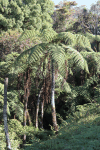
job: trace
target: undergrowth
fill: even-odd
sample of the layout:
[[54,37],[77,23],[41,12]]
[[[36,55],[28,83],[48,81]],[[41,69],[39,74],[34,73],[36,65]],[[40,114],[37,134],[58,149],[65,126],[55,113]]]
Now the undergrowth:
[[[19,150],[17,149],[26,150],[72,150],[100,150],[100,108],[99,104],[95,103],[87,103],[89,104],[79,105],[77,106],[77,110],[74,114],[73,112],[73,116],[69,115],[66,120],[63,120],[61,116],[58,113],[57,115],[62,122],[63,123],[59,126],[59,130],[58,134],[55,134],[52,125],[51,128],[52,131],[49,131],[41,129],[36,129],[32,126],[26,126],[24,130],[22,126],[17,120],[12,119],[11,122],[8,123],[8,127],[10,128],[9,132],[11,140],[13,150]],[[5,143],[5,137],[3,129],[3,125],[1,125],[0,128],[0,138],[1,144],[0,146],[1,150],[5,149],[6,144]],[[21,137],[24,133],[28,136],[27,137],[25,148],[23,149],[19,146],[22,142]]]
[[[89,104],[79,105],[77,106],[77,110],[73,115],[73,116],[70,115],[68,119],[65,121],[62,120],[62,125],[60,126],[58,135],[53,135],[52,137],[49,135],[50,138],[44,141],[42,140],[36,141],[38,142],[33,142],[33,144],[29,146],[28,144],[25,149],[25,150],[29,150],[33,149],[40,150],[77,150],[99,150],[100,148],[100,113],[100,107],[98,104],[94,103],[87,103]],[[45,135],[43,132],[43,136],[45,137]],[[63,119],[61,118],[59,117],[59,119]]]

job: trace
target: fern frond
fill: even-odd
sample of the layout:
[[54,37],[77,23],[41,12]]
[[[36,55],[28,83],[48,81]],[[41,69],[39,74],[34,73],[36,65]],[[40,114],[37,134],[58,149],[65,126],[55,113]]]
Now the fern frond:
[[[66,53],[68,53],[70,57],[71,60],[72,58],[77,67],[79,67],[84,70],[84,68],[86,72],[89,73],[88,66],[86,61],[81,54],[82,53],[80,53],[76,50],[73,48],[69,46],[65,46],[66,50]],[[63,46],[64,46],[64,45],[63,44]]]
[[44,42],[52,42],[53,39],[54,41],[57,36],[59,34],[57,33],[51,28],[47,29],[49,28],[45,29],[41,32],[41,33],[40,37],[43,43]]
[[75,35],[69,32],[60,32],[55,39],[55,41],[58,41],[56,42],[61,41],[65,41],[66,45],[71,45],[71,44],[76,42],[76,38]]
[[[97,52],[80,52],[85,59],[89,62],[89,65],[90,63],[92,67],[93,65],[96,70],[98,74],[100,71],[100,66],[99,68],[100,64],[100,52],[96,53]],[[91,62],[90,60],[91,57]]]
[[37,31],[34,30],[36,29],[29,30],[25,30],[18,39],[18,41],[23,41],[27,39],[30,39],[35,42],[38,41],[40,42],[38,43],[44,42],[42,43],[46,42],[44,43],[49,42],[50,42],[55,39],[55,38],[58,34],[52,29],[54,28],[51,28],[47,29],[49,28],[45,29],[41,32]]
[[30,55],[29,53],[28,63],[29,61],[32,62],[38,60],[44,55],[47,49],[47,43],[41,43],[37,45],[30,49]]
[[93,42],[95,39],[95,35],[91,34],[88,32],[86,32],[86,37],[90,40],[88,41]]
[[72,43],[72,47],[76,49],[78,46],[79,51],[87,50],[88,51],[94,51],[91,49],[91,45],[88,38],[83,35],[79,34],[77,34],[75,35],[76,39],[76,42]]
[[[46,50],[46,43],[42,43],[37,45],[36,45],[33,47],[21,53],[20,56],[18,56],[14,63],[15,67],[19,62],[20,64],[21,59],[24,58],[23,62],[24,61],[26,61],[24,60],[28,61],[28,64],[31,57],[33,58],[33,63],[36,59],[37,61],[42,55],[44,51],[44,47]],[[34,55],[33,56],[33,54],[34,54]],[[29,57],[28,58],[28,56],[29,56]]]
[[20,37],[19,37],[17,41],[23,41],[30,38],[32,40],[34,40],[39,37],[36,35],[39,35],[39,31],[35,31],[35,29],[32,30],[27,30],[23,31],[23,32]]
[[[64,79],[62,75],[58,72],[58,76],[56,82],[57,87],[59,87],[59,89],[65,91],[66,93],[70,93],[71,92],[71,88],[68,82]],[[55,91],[58,91],[58,88],[55,88]],[[63,84],[63,85],[62,86],[62,84]]]
[[49,48],[48,47],[48,52],[51,53],[52,57],[52,58],[58,65],[58,69],[59,69],[62,76],[64,76],[66,72],[66,68],[65,64],[66,56],[64,51],[66,51],[60,46],[59,46],[56,44],[52,45],[52,44],[48,46]]
[[96,35],[95,38],[96,41],[100,42],[100,35]]

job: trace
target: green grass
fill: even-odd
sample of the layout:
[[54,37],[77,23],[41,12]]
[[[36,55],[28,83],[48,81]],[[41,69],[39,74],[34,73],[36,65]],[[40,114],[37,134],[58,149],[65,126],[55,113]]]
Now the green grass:
[[98,106],[95,104],[86,104],[83,106],[80,105],[79,107],[81,107],[81,111],[78,111],[74,113],[74,117],[70,116],[70,119],[65,121],[69,122],[71,122],[66,125],[62,125],[58,135],[55,136],[53,135],[50,140],[50,137],[49,139],[44,141],[40,140],[40,141],[34,144],[34,142],[31,146],[27,146],[26,150],[30,149],[29,150],[33,149],[40,150],[77,150],[100,150],[100,117],[99,110],[100,112],[100,107],[96,107]]

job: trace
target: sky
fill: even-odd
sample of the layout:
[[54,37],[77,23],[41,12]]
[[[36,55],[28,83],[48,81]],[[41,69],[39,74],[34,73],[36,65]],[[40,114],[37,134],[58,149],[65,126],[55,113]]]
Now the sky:
[[[82,5],[86,5],[86,8],[90,9],[90,8],[92,4],[97,4],[95,3],[99,0],[89,0],[91,1],[87,0],[66,0],[69,1],[75,1],[77,3],[77,7],[81,6]],[[63,3],[63,0],[52,0],[56,6],[59,2],[61,2],[62,1]]]

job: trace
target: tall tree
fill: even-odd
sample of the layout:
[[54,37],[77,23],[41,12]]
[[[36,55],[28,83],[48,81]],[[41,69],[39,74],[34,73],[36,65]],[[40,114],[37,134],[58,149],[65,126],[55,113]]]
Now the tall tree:
[[[98,1],[97,4],[92,5],[90,9],[90,13],[91,11],[94,15],[94,17],[92,17],[94,21],[92,24],[92,28],[94,29],[94,33],[93,33],[96,37],[97,40],[97,35],[100,35],[100,1]],[[99,45],[100,41],[96,40],[97,52],[99,52],[100,50],[99,49]]]
[[52,112],[52,118],[53,126],[55,131],[58,132],[58,129],[56,117],[55,103],[55,75],[54,64],[54,60],[52,60],[52,85],[51,94],[51,98]]
[[[31,69],[29,68],[28,67],[24,75],[24,115],[23,124],[25,127],[27,122],[25,121],[27,121],[27,117],[29,113],[28,112],[27,108],[29,95],[30,95],[30,83],[31,85],[30,77]],[[26,135],[24,134],[23,140],[23,144],[26,144]]]
[[65,25],[66,27],[66,23],[69,21],[69,17],[72,15],[73,11],[71,8],[71,7],[76,5],[78,4],[74,1],[72,2],[68,2],[64,1],[66,2],[61,2],[57,5],[54,6],[57,8],[54,12],[52,16],[53,20],[54,20],[53,23],[53,28],[56,32],[60,33],[58,32],[62,32],[66,30]]
[[75,18],[77,18],[77,20],[74,25],[73,28],[75,28],[74,31],[75,29],[75,33],[80,32],[80,31],[85,34],[87,32],[89,32],[95,34],[100,32],[96,31],[98,28],[98,26],[100,26],[99,22],[100,23],[99,19],[100,21],[100,15],[99,11],[100,7],[100,3],[98,1],[97,4],[91,6],[90,10],[86,8],[86,6],[84,5],[79,7],[75,7],[74,10],[75,10],[74,15]]
[[22,26],[24,19],[24,14],[21,9],[16,2],[17,1],[10,1],[9,3],[9,0],[1,0],[0,3],[0,31],[7,31],[9,29],[20,28]]
[[[51,55],[52,73],[52,88],[51,92],[52,94],[51,98],[52,110],[52,118],[54,130],[57,132],[58,131],[56,117],[55,105],[54,94],[54,85],[55,81],[54,80],[55,76],[54,71],[54,67],[57,67],[58,64],[58,71],[59,73],[62,77],[62,81],[65,86],[68,86],[66,82],[66,69],[65,60],[69,59],[67,55],[69,51],[69,54],[71,54],[72,52],[71,59],[75,59],[74,60],[78,67],[84,69],[89,73],[87,64],[86,62],[80,53],[76,50],[75,49],[68,46],[61,45],[61,41],[65,43],[67,45],[71,45],[75,46],[75,43],[80,42],[81,44],[81,45],[85,46],[84,48],[88,47],[87,48],[90,52],[91,50],[89,43],[86,42],[85,45],[83,44],[79,37],[77,39],[76,36],[70,33],[66,33],[62,32],[63,33],[59,33],[55,38],[55,34],[53,38],[52,37],[52,42],[38,44],[36,45],[32,48],[27,50],[20,54],[16,61],[19,66],[20,64],[19,59],[21,62],[21,58],[25,57],[26,54],[29,54],[29,62],[34,62],[39,61],[44,55],[47,50],[50,55]],[[83,39],[83,43],[85,42]],[[52,62],[53,60],[53,64]],[[23,35],[24,37],[24,34]],[[68,42],[65,42],[66,41]],[[57,43],[59,44],[56,44]]]
[[81,33],[85,34],[87,30],[88,32],[89,28],[89,25],[91,24],[89,24],[92,18],[91,19],[90,14],[88,10],[89,9],[85,9],[87,8],[83,5],[79,7],[75,7],[74,9],[75,11],[73,14],[73,18],[76,18],[76,20],[74,24],[73,25],[73,29],[75,33],[81,32]]

